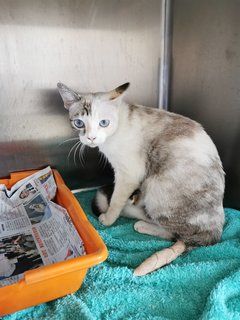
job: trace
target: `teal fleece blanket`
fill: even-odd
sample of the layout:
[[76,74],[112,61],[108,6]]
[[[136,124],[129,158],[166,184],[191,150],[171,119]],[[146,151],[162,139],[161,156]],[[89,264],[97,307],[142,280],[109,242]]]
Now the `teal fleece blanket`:
[[108,247],[109,257],[105,262],[92,268],[88,272],[80,289],[75,293],[60,299],[18,312],[1,318],[5,320],[50,319],[55,320],[93,320],[102,319],[109,320],[120,319],[129,320],[133,319],[144,320],[182,319],[186,320],[203,319],[212,319],[221,320],[240,319],[240,212],[232,209],[225,209],[225,227],[221,242],[213,246],[198,248],[179,258],[169,265],[145,277],[133,277],[133,269],[157,250],[170,246],[170,242],[161,240],[155,237],[139,234],[134,231],[133,226],[135,221],[124,218],[120,218],[112,227],[102,227],[91,213],[90,204],[95,192],[86,192],[76,195],[90,221],[97,230]]

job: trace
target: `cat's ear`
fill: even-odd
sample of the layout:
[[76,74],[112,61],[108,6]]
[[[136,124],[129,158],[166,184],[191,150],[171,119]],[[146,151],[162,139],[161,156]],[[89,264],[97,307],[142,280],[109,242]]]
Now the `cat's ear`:
[[57,87],[62,98],[64,103],[64,106],[68,111],[69,109],[73,103],[79,101],[81,98],[81,96],[77,93],[72,90],[62,83],[58,83],[57,86]]
[[123,97],[123,95],[129,87],[130,85],[130,83],[128,82],[120,86],[109,92],[108,96],[109,100],[114,100],[120,97]]

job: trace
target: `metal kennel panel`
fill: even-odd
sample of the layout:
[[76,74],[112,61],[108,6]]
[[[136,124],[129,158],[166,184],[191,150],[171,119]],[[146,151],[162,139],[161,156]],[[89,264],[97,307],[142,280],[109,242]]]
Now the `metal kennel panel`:
[[206,130],[214,140],[221,156],[226,174],[226,182],[225,205],[240,209],[240,87],[239,83],[240,75],[240,21],[239,17],[240,7],[240,1],[232,0],[174,0],[173,5],[172,63],[171,100],[170,107],[172,111],[186,115],[202,123]]
[[67,120],[68,116],[55,85],[59,80],[69,86],[82,91],[97,90],[109,90],[127,81],[131,81],[131,88],[127,96],[130,101],[156,107],[158,104],[158,87],[161,29],[161,0],[100,0],[33,0],[0,0],[0,160],[0,177],[6,176],[12,171],[43,167],[49,163],[59,170],[70,188],[86,187],[103,183],[112,178],[111,169],[102,165],[96,150],[91,150],[86,153],[86,165],[81,165],[77,151],[72,150],[67,160],[67,156],[76,140],[64,141],[75,137]]

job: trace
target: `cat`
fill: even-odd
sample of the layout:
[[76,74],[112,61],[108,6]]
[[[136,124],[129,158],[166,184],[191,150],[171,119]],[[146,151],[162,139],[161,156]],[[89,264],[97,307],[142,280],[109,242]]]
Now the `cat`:
[[[165,260],[167,264],[183,252],[199,246],[213,245],[219,241],[223,232],[224,219],[223,200],[225,181],[225,177],[221,161],[214,143],[199,123],[184,116],[158,109],[125,103],[123,97],[130,84],[128,82],[109,92],[102,92],[82,94],[71,89],[62,83],[58,83],[58,89],[63,100],[65,108],[68,109],[70,121],[74,129],[78,131],[80,142],[92,148],[98,147],[110,162],[114,170],[115,184],[111,195],[107,198],[101,190],[97,194],[95,201],[98,211],[102,211],[98,219],[104,226],[111,226],[121,214],[140,220],[134,224],[135,231],[157,236],[169,240],[177,241],[181,249],[173,247],[171,253],[175,256]],[[135,190],[139,190],[137,203],[131,203],[130,196]],[[103,200],[99,202],[99,197]]]

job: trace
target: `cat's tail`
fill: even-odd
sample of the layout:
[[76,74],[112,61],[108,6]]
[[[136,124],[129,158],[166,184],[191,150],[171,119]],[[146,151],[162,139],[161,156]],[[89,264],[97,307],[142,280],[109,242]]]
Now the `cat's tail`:
[[170,247],[157,252],[147,259],[140,265],[134,270],[134,276],[143,276],[156,270],[168,264],[174,260],[184,252],[186,251],[186,247],[185,243],[179,240],[174,244],[174,245]]

